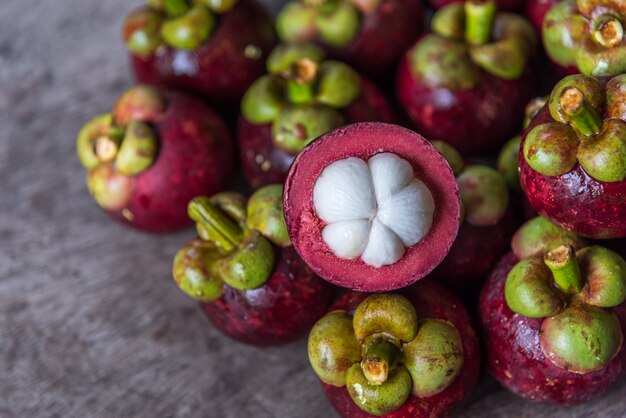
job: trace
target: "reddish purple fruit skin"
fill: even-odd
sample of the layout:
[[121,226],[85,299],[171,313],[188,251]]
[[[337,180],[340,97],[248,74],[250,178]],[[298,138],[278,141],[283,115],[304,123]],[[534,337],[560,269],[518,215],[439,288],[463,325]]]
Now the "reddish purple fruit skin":
[[107,212],[118,221],[144,231],[156,233],[166,233],[184,229],[193,223],[187,213],[187,204],[194,197],[200,195],[212,195],[224,189],[228,184],[236,168],[235,152],[230,134],[223,120],[210,108],[199,99],[179,93],[165,93],[167,104],[165,112],[154,126],[159,136],[159,149],[155,163],[145,171],[133,178],[134,188],[131,199],[125,206],[132,214],[132,221],[123,216],[122,210]]
[[[381,0],[375,10],[370,13],[362,14],[361,29],[355,39],[347,46],[343,48],[334,48],[322,42],[319,43],[328,51],[330,56],[348,63],[360,72],[377,79],[392,73],[403,52],[409,47],[414,39],[421,33],[424,19],[424,9],[421,0]],[[388,24],[393,21],[393,25]]]
[[[272,183],[282,183],[286,179],[289,168],[295,157],[288,153],[274,146],[271,136],[271,124],[257,125],[247,122],[244,117],[240,115],[237,127],[237,137],[244,175],[247,181],[254,189]],[[390,123],[394,121],[394,116],[391,107],[382,92],[373,83],[361,77],[361,96],[347,108],[342,111],[347,123],[351,123],[371,121],[377,121]]]
[[513,212],[509,209],[504,216],[496,225],[485,227],[478,227],[465,222],[461,225],[457,237],[448,254],[439,266],[435,268],[429,277],[433,278],[463,300],[469,295],[477,296],[486,278],[493,267],[510,246],[510,241],[516,227]]
[[277,249],[277,261],[273,274],[264,285],[256,289],[241,291],[224,285],[224,294],[215,302],[200,304],[209,319],[222,333],[234,339],[247,344],[262,346],[282,344],[293,340],[306,333],[319,318],[326,312],[334,294],[335,287],[314,275],[291,246],[283,249]]
[[[523,8],[525,0],[496,0],[495,2],[499,10],[508,11],[512,11],[516,12],[519,11]],[[446,5],[452,3],[459,2],[459,0],[429,0],[429,3],[437,10]]]
[[[185,90],[191,93],[199,94],[213,102],[223,104],[223,102],[236,103],[252,83],[265,72],[265,59],[275,42],[271,19],[262,6],[254,0],[238,0],[237,5],[230,11],[218,17],[218,24],[208,40],[195,50],[183,50],[164,46],[147,60],[131,54],[131,65],[136,77],[139,82]],[[255,59],[247,58],[244,52],[250,44],[262,50],[263,54]]]
[[[453,324],[459,331],[463,342],[464,364],[458,377],[448,388],[436,395],[425,398],[418,398],[412,395],[402,407],[390,413],[382,416],[386,418],[443,418],[448,416],[463,405],[473,390],[479,377],[480,365],[480,358],[477,339],[473,326],[467,313],[459,301],[451,294],[443,288],[430,280],[423,280],[399,292],[409,299],[415,308],[418,318],[438,318],[446,320]],[[346,388],[323,384],[323,388],[328,399],[340,415],[345,418],[371,418],[376,417],[360,409],[351,399]],[[368,293],[345,292],[333,306],[331,310],[342,309],[352,313],[361,301],[367,297]]]
[[[603,393],[613,384],[623,377],[626,364],[626,351],[623,344],[620,351],[604,370],[585,374],[572,373],[557,367],[544,355],[540,347],[540,330],[542,319],[527,318],[513,312],[509,309],[504,297],[504,287],[508,273],[519,260],[512,252],[501,259],[491,274],[482,292],[480,302],[480,316],[484,331],[487,356],[487,367],[492,375],[509,390],[523,397],[533,400],[568,405],[584,402]],[[626,305],[622,304],[612,310],[618,315],[622,329],[622,333],[626,334]]]
[[528,67],[519,80],[504,80],[484,72],[482,78],[474,88],[455,92],[446,88],[435,88],[426,85],[412,75],[406,53],[399,66],[396,81],[396,92],[400,102],[418,132],[432,140],[444,140],[463,154],[474,154],[487,151],[495,151],[509,138],[513,136],[522,123],[525,105],[536,95],[537,83],[534,71]]
[[[596,180],[591,177],[578,165],[572,171],[560,176],[545,176],[533,170],[527,163],[521,151],[519,158],[520,178],[522,187],[532,206],[540,214],[566,229],[587,237],[601,239],[609,238],[626,237],[626,181],[607,183]],[[553,120],[545,107],[533,120],[525,132],[527,133],[538,124]],[[521,145],[522,151],[526,135],[524,135]]]

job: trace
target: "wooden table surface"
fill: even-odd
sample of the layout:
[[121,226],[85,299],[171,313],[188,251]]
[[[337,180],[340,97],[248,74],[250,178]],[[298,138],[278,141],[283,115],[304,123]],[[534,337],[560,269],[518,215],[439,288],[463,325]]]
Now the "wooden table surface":
[[[109,108],[118,94],[131,83],[124,49],[119,34],[122,17],[137,0],[0,0],[0,417],[277,417],[335,417],[306,359],[305,339],[280,348],[258,349],[232,342],[214,330],[194,303],[179,291],[170,277],[171,260],[178,247],[193,235],[193,231],[160,237],[134,232],[113,222],[98,209],[86,191],[83,169],[75,158],[75,135],[85,120]],[[597,401],[568,409],[530,403],[506,392],[486,376],[472,401],[459,417],[501,418],[520,417],[626,417],[626,385],[622,385]]]

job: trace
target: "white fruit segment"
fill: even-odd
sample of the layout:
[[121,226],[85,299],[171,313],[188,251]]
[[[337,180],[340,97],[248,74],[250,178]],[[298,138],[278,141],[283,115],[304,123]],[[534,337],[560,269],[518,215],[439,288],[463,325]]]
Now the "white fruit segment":
[[316,181],[313,191],[313,201],[317,216],[326,223],[322,231],[322,238],[334,254],[341,258],[352,259],[359,257],[367,264],[377,267],[394,264],[401,259],[407,248],[417,244],[428,232],[432,225],[435,206],[431,192],[423,182],[415,178],[412,166],[408,162],[392,153],[380,153],[370,158],[367,162],[355,156],[333,162],[324,169]]

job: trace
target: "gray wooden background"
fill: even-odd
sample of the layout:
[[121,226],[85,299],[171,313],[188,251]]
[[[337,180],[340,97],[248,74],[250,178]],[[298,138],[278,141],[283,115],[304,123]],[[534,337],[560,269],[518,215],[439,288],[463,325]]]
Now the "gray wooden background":
[[[279,348],[261,350],[234,343],[214,331],[192,301],[179,292],[170,277],[170,262],[177,248],[193,235],[189,232],[163,237],[150,236],[123,228],[99,211],[85,189],[83,170],[74,155],[75,136],[82,123],[95,114],[107,110],[119,93],[130,84],[125,53],[118,34],[123,14],[141,0],[0,0],[0,417],[292,417],[335,417],[307,363],[304,340]],[[626,384],[588,405],[567,409],[530,403],[505,392],[487,378],[471,403],[459,417],[625,417]]]

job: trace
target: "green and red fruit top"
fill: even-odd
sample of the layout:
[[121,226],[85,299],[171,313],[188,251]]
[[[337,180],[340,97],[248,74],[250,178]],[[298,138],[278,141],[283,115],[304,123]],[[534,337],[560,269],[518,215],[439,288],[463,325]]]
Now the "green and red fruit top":
[[122,35],[127,47],[132,54],[143,57],[149,57],[161,47],[165,46],[177,49],[194,50],[209,39],[217,23],[218,16],[231,10],[236,4],[237,0],[148,0],[148,5],[135,10],[128,15],[124,21]]
[[580,166],[592,178],[601,182],[623,182],[626,178],[626,73],[614,77],[605,84],[597,79],[589,76],[577,75],[565,77],[553,89],[548,104],[552,121],[537,125],[527,134],[523,149],[523,155],[526,162],[534,171],[546,176],[560,176]]
[[626,263],[620,255],[608,249],[596,245],[590,246],[574,234],[558,228],[542,218],[536,218],[523,225],[513,239],[513,251],[520,260],[509,273],[505,285],[505,299],[511,310],[525,317],[542,319],[540,343],[542,352],[555,366],[570,372],[582,374],[601,370],[613,359],[622,347],[623,337],[619,320],[610,309],[621,304],[626,299]]
[[543,21],[543,43],[548,56],[555,62],[564,67],[577,67],[582,74],[593,76],[606,76],[615,75],[626,72],[626,43],[623,26],[626,22],[626,3],[622,0],[566,0],[557,3],[550,8]]
[[317,137],[331,130],[343,125],[345,121],[341,111],[355,101],[361,94],[360,75],[348,65],[338,61],[324,60],[325,52],[314,44],[278,45],[271,53],[267,61],[268,74],[255,81],[243,96],[241,107],[242,115],[250,123],[259,125],[272,124],[272,144],[290,154],[296,155],[310,142]]
[[277,16],[276,29],[281,40],[287,43],[296,43],[309,42],[318,39],[331,46],[339,48],[349,45],[357,36],[361,29],[362,15],[370,13],[376,9],[381,0],[301,0],[288,3]]
[[449,163],[455,175],[461,199],[462,220],[476,227],[484,227],[496,225],[505,215],[508,209],[509,195],[506,178],[493,168],[483,165],[466,165],[461,155],[455,148],[443,141],[433,141],[432,143]]
[[199,239],[192,240],[179,250],[173,262],[173,277],[182,291],[195,300],[203,302],[210,302],[220,297],[226,285],[238,290],[246,290],[258,288],[269,280],[273,272],[275,261],[274,245],[284,247],[291,245],[284,220],[282,198],[282,186],[274,184],[263,187],[254,193],[247,201],[243,195],[233,192],[223,192],[210,197],[203,196],[192,199],[188,206],[189,216],[195,221]]
[[380,416],[391,412],[401,407],[411,395],[418,397],[429,397],[441,392],[451,385],[459,375],[464,362],[463,348],[460,333],[454,325],[444,320],[429,318],[418,318],[413,305],[402,295],[391,293],[373,294],[359,304],[353,315],[344,311],[332,311],[319,320],[311,330],[308,341],[308,353],[310,362],[315,372],[324,383],[339,387],[345,387],[355,404],[368,413]]
[[131,178],[147,170],[155,162],[158,151],[158,136],[152,124],[159,120],[166,107],[166,100],[159,91],[147,85],[136,85],[128,90],[118,99],[111,112],[96,116],[83,126],[77,137],[77,154],[82,165],[88,169],[87,182],[89,190],[98,204],[104,209],[113,211],[123,209],[131,197],[133,190]]
[[515,14],[496,11],[496,5],[491,1],[469,1],[465,3],[452,3],[438,10],[433,17],[431,25],[432,33],[424,36],[409,51],[407,56],[412,75],[426,85],[436,88],[446,88],[454,91],[467,90],[475,87],[480,81],[484,72],[506,80],[515,80],[521,77],[536,49],[536,36],[532,27],[523,17]]

